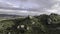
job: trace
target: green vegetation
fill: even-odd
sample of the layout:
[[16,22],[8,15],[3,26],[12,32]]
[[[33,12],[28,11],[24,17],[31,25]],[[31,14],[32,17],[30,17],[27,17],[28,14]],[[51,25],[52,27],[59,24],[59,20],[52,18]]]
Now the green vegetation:
[[60,15],[52,13],[53,14],[48,15],[44,14],[39,16],[29,16],[25,18],[21,18],[11,19],[4,19],[2,20],[1,18],[0,23],[0,34],[60,34],[60,28],[59,30],[60,24]]

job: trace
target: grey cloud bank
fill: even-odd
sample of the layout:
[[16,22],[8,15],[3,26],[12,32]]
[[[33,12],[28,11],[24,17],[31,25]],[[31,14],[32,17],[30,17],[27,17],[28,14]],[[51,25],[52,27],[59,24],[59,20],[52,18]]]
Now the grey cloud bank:
[[[46,14],[52,13],[56,13],[60,14],[59,10],[60,12],[60,0],[0,0],[0,14],[11,14],[24,15],[37,15],[45,13]],[[14,10],[13,11],[13,9],[14,9]],[[32,10],[29,10],[30,9]]]

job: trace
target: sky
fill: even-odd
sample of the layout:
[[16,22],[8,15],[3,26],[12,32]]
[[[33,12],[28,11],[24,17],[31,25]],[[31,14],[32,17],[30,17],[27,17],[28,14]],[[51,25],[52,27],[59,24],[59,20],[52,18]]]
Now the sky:
[[46,14],[55,13],[60,14],[60,0],[0,0],[0,14],[9,14],[13,15],[11,14],[16,15],[35,15]]

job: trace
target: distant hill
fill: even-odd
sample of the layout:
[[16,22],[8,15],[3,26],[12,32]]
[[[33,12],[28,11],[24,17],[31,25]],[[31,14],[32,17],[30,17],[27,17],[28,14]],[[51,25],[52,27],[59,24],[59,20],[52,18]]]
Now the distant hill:
[[0,14],[0,18],[13,18],[22,17],[24,17],[19,15],[15,15],[5,14]]
[[0,14],[0,17],[4,17],[8,16],[13,17],[18,17],[20,15],[14,15],[4,14]]

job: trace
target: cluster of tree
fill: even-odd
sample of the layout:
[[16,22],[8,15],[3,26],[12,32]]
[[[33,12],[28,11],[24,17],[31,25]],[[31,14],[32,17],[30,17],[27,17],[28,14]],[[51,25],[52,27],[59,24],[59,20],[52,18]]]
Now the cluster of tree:
[[48,15],[44,14],[39,16],[29,16],[25,18],[22,18],[12,19],[6,20],[8,19],[0,21],[0,34],[60,34],[60,28],[59,30],[60,24],[60,15],[52,13],[53,14]]

